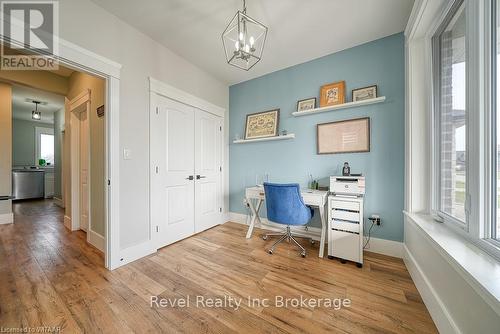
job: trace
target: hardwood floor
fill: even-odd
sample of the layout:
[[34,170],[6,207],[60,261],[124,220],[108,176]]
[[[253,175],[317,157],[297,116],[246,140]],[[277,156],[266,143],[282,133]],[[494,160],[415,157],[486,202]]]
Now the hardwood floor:
[[[157,253],[111,272],[103,267],[103,254],[85,242],[85,232],[68,232],[64,227],[62,211],[49,200],[14,204],[15,224],[0,226],[0,328],[49,326],[60,327],[64,333],[124,333],[128,332],[147,333],[287,333],[437,333],[436,329],[402,261],[398,259],[366,252],[364,268],[359,269],[354,265],[316,257],[318,246],[307,246],[309,253],[304,260],[291,245],[284,243],[280,245],[274,255],[267,254],[264,247],[273,241],[264,241],[258,237],[262,230],[256,229],[254,238],[245,240],[246,226],[227,223],[162,249]],[[331,307],[275,307],[275,297],[300,298],[301,294],[304,298],[349,299],[352,305],[336,310]],[[243,299],[238,310],[232,304],[218,309],[195,303],[197,296],[220,298],[227,296]],[[150,307],[151,295],[173,302],[190,297],[190,307],[185,307],[180,303],[174,307]],[[248,305],[248,296],[262,302],[267,298],[270,305]]]

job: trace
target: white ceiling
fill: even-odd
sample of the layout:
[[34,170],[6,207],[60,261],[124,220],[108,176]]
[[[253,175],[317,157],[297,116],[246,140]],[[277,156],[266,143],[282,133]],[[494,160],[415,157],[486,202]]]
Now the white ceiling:
[[14,119],[28,120],[32,121],[32,112],[35,108],[34,103],[25,100],[38,100],[46,105],[39,104],[38,110],[41,111],[42,117],[39,122],[52,124],[54,121],[54,112],[64,107],[64,97],[59,95],[23,86],[14,85],[12,89],[12,110]]
[[414,0],[247,0],[247,14],[269,27],[268,36],[262,60],[248,72],[232,67],[226,63],[221,38],[222,33],[237,10],[242,8],[242,0],[145,0],[141,1],[129,0],[92,0],[97,4],[138,29],[174,52],[225,82],[231,84],[240,82],[370,41],[403,31],[407,22]]

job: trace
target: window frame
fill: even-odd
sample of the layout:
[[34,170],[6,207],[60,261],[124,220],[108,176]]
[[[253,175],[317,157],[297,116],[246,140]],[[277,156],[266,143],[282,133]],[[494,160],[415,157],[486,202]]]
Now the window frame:
[[[441,222],[473,244],[500,262],[500,239],[492,239],[493,219],[496,219],[496,190],[493,186],[496,182],[496,148],[492,140],[497,130],[492,125],[495,120],[496,96],[496,87],[492,70],[496,69],[496,54],[492,57],[496,47],[496,31],[492,32],[492,24],[495,24],[495,0],[448,0],[426,36],[430,48],[429,65],[429,82],[431,86],[430,106],[431,110],[431,188],[431,206],[430,210],[436,221]],[[435,144],[439,138],[439,128],[436,128],[437,102],[440,102],[436,84],[436,74],[440,77],[440,68],[436,61],[440,59],[435,56],[435,37],[447,24],[462,2],[465,3],[466,19],[466,100],[467,115],[466,146],[467,153],[466,160],[466,205],[469,212],[466,212],[467,222],[465,226],[444,215],[438,215],[439,186],[439,151]]]
[[485,14],[484,25],[486,45],[485,46],[485,78],[487,83],[486,110],[486,117],[485,138],[487,147],[486,166],[485,170],[486,176],[486,181],[488,186],[485,194],[486,200],[486,220],[482,237],[495,248],[500,249],[500,237],[494,229],[497,227],[497,203],[499,195],[497,188],[497,173],[498,164],[497,160],[498,150],[498,136],[497,121],[499,109],[497,107],[497,102],[498,98],[497,93],[498,82],[500,78],[497,76],[498,62],[497,50],[498,38],[496,26],[500,19],[497,15],[497,0],[489,0],[485,5]]
[[[36,126],[35,129],[35,153],[34,162],[35,166],[39,166],[38,161],[39,157],[41,153],[41,141],[40,139],[42,134],[46,135],[50,135],[54,136],[54,130],[55,129],[46,127]],[[55,166],[55,161],[50,165],[51,166]],[[55,136],[54,139],[55,141]]]
[[465,201],[464,205],[465,213],[465,221],[462,221],[441,210],[441,186],[440,182],[441,178],[441,170],[440,166],[441,156],[441,76],[441,44],[440,37],[457,12],[463,5],[466,12],[466,20],[468,19],[467,14],[467,7],[466,0],[455,0],[440,21],[435,31],[431,34],[432,90],[432,184],[431,211],[436,220],[450,225],[465,231],[469,231],[470,210],[469,189],[469,125],[468,113],[469,107],[468,91],[469,87],[468,82],[468,50],[466,42],[466,70],[466,99],[465,103],[466,107],[466,164]]

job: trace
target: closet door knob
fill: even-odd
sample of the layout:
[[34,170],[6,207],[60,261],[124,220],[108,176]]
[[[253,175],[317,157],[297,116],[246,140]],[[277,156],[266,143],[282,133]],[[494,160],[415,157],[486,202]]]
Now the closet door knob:
[[196,175],[196,179],[198,180],[204,178],[206,178],[206,176]]
[[191,175],[187,177],[186,180],[194,180],[194,176],[192,175]]

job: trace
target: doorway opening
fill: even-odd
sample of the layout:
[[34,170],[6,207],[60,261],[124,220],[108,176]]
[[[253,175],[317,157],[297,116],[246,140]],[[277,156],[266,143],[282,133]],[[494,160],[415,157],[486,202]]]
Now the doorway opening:
[[62,66],[56,71],[0,71],[0,85],[3,101],[9,103],[2,103],[2,117],[11,116],[7,126],[11,137],[7,142],[11,147],[11,154],[8,164],[11,189],[13,222],[21,224],[15,229],[21,233],[35,231],[47,234],[56,233],[55,239],[74,240],[83,240],[87,244],[93,246],[101,255],[100,265],[105,266],[107,218],[106,196],[107,192],[106,161],[107,144],[106,117],[104,110],[106,103],[106,79],[67,67]]

